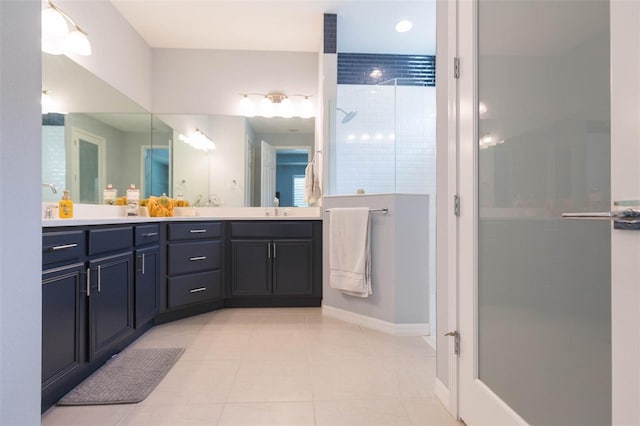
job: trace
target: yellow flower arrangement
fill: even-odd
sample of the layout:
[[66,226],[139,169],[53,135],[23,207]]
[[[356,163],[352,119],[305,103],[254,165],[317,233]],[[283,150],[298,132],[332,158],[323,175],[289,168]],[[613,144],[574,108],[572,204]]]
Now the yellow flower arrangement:
[[[140,207],[147,207],[150,217],[173,217],[174,213],[173,211],[174,207],[189,207],[190,205],[188,201],[184,200],[175,200],[164,195],[160,197],[151,196],[147,199],[140,200]],[[127,205],[126,196],[116,198],[116,205],[123,206]]]

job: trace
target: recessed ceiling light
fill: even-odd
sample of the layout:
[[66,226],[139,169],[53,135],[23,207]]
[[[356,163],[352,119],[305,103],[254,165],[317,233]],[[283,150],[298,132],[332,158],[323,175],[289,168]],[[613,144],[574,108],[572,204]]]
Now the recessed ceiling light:
[[405,20],[401,20],[403,21],[400,21],[396,24],[395,29],[396,31],[401,33],[410,31],[411,30],[413,25],[411,21]]

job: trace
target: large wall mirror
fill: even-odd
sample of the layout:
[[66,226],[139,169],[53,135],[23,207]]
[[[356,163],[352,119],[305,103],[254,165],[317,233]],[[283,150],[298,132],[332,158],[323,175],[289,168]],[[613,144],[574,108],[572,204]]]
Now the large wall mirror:
[[[52,183],[60,191],[56,194],[43,187],[43,201],[59,201],[63,189],[70,189],[73,201],[83,203],[102,203],[102,191],[108,183],[118,190],[118,196],[125,195],[126,188],[133,184],[140,188],[142,197],[166,195],[175,197],[180,195],[192,204],[200,206],[273,206],[277,196],[281,206],[305,206],[302,198],[305,168],[314,155],[314,119],[288,118],[247,118],[238,116],[167,114],[153,115],[67,57],[43,54],[43,89],[48,93],[44,96],[42,138],[43,149],[42,166],[43,183]],[[215,150],[203,151],[185,142],[196,130],[210,138],[215,145]]]
[[[158,168],[151,168],[163,159],[168,172],[169,154],[161,152],[155,145],[154,136],[169,132],[167,127],[153,121],[150,113],[67,57],[43,54],[42,59],[43,114],[42,127],[42,170],[43,182],[53,184],[59,191],[55,194],[47,188],[43,188],[43,201],[59,201],[63,189],[70,189],[72,200],[82,203],[102,203],[102,190],[110,183],[122,196],[131,183],[144,190],[151,188],[156,189],[161,181]],[[169,191],[169,174],[164,179],[164,190]],[[169,148],[169,144],[158,136],[157,140],[164,142],[165,149]]]
[[[179,194],[192,204],[198,206],[273,206],[277,196],[282,207],[306,206],[302,199],[305,169],[314,154],[314,120],[297,118],[248,118],[237,116],[207,115],[155,114],[155,118],[172,128],[173,133],[172,190],[174,196]],[[215,149],[208,151],[200,150],[185,142],[197,129],[213,141]]]

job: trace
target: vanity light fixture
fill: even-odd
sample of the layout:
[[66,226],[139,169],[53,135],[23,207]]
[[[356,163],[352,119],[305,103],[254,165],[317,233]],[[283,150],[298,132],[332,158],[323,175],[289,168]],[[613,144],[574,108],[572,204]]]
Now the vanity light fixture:
[[[53,4],[52,0],[47,0],[41,14],[42,38],[42,50],[47,53],[57,55],[68,53],[86,56],[91,55],[92,50],[87,35],[69,15]],[[71,24],[72,29],[70,32],[68,23]]]
[[197,129],[187,137],[180,133],[178,139],[198,150],[201,150],[207,152],[215,149],[215,145],[211,138],[199,129]]
[[[269,118],[276,117],[290,118],[296,116],[304,118],[308,118],[313,117],[313,106],[310,100],[311,96],[298,94],[288,95],[281,93],[270,93],[266,94],[256,93],[241,93],[242,98],[239,103],[239,113],[244,116],[249,117],[260,116]],[[291,97],[303,97],[304,99],[297,106],[291,99]],[[258,105],[249,97],[261,97]]]
[[51,91],[43,89],[41,97],[41,102],[42,114],[56,113],[61,114],[68,114],[64,111],[60,111],[60,107],[58,99],[57,99],[51,95]]

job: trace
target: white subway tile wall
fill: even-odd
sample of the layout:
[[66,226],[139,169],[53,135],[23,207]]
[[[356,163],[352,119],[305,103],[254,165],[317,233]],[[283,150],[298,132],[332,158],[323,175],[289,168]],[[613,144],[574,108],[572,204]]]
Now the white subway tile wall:
[[47,188],[43,188],[43,193],[42,200],[45,202],[59,201],[66,184],[65,133],[65,126],[58,126],[42,125],[42,179],[43,183],[53,183],[59,191],[57,195]]
[[351,85],[338,85],[337,107],[347,112],[354,110],[358,113],[350,122],[341,123],[344,113],[336,111],[336,137],[332,144],[332,168],[331,195],[341,195],[356,194],[357,189],[364,189],[366,193],[421,193],[435,194],[436,183],[435,130],[435,87]]

